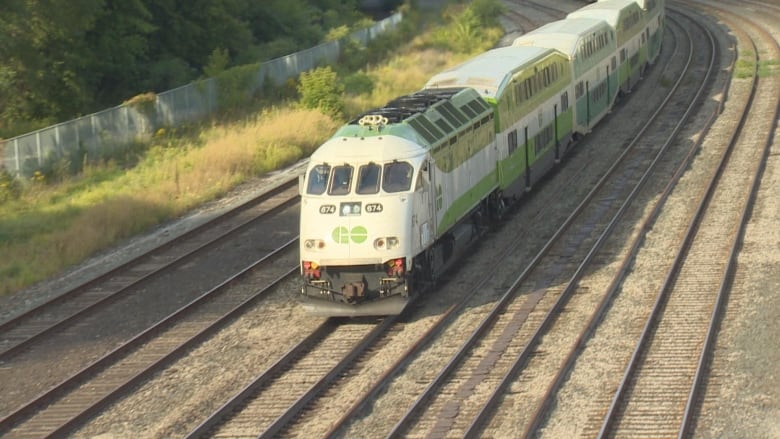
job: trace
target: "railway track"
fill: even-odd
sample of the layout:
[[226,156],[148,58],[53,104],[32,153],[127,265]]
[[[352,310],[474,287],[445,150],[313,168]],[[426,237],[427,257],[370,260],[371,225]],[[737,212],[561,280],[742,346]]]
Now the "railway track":
[[0,362],[29,347],[38,339],[59,330],[97,307],[107,305],[153,277],[162,275],[180,266],[228,237],[239,233],[254,222],[259,214],[270,214],[287,206],[295,200],[296,180],[289,180],[256,198],[250,200],[224,214],[214,218],[182,235],[176,237],[153,250],[131,260],[111,270],[0,324]]
[[[212,417],[215,419],[221,419],[225,418],[224,413],[220,414],[219,413]],[[211,424],[208,428],[213,430],[215,422],[222,422],[218,421],[213,422],[205,421],[207,422],[203,425],[207,424]],[[235,403],[228,403],[224,405],[227,407],[234,407],[240,404]],[[276,403],[278,403],[279,398],[271,397],[270,399]],[[254,382],[266,380],[268,378],[264,378],[260,379]],[[283,417],[289,417],[292,415],[286,415]],[[235,399],[240,399],[243,397],[239,397]],[[228,426],[224,428],[232,428]],[[332,351],[332,348],[327,350]],[[195,434],[201,434],[199,433],[192,433]],[[254,387],[251,384],[250,387]],[[242,394],[245,392],[241,392]],[[271,427],[272,429],[275,427]]]
[[[777,394],[778,387],[774,367],[777,362],[777,352],[766,348],[773,345],[778,333],[776,322],[778,306],[773,301],[779,288],[774,276],[777,265],[774,252],[778,247],[774,232],[778,218],[769,218],[766,214],[776,211],[777,187],[778,134],[775,121],[774,141],[761,181],[754,208],[750,215],[749,225],[742,238],[741,249],[720,327],[715,341],[701,402],[694,412],[694,435],[703,437],[727,434],[745,437],[773,436],[778,424],[774,415],[763,416],[764,407],[771,409],[780,399]],[[780,17],[780,4],[776,2],[748,2],[722,1],[715,6],[729,9],[771,32],[777,45]],[[771,51],[761,53],[759,68],[760,81],[772,78],[780,87],[777,58],[771,59]],[[739,338],[735,336],[740,330],[749,335]],[[745,322],[745,316],[749,316],[749,322]]]
[[[41,421],[47,426],[39,430],[37,421],[30,422],[34,437],[47,428],[74,424],[65,418],[84,419],[87,413],[77,414],[80,406],[91,405],[85,401],[111,397],[128,384],[121,384],[121,379],[133,380],[134,373],[149,374],[142,368],[163,356],[191,333],[208,324],[211,314],[232,305],[243,296],[231,285],[251,274],[261,280],[260,270],[277,275],[279,268],[266,262],[287,260],[287,272],[297,265],[297,241],[293,230],[269,236],[262,227],[271,227],[280,232],[279,221],[290,222],[284,219],[297,200],[296,183],[289,181],[256,199],[242,205],[238,209],[177,240],[182,245],[169,244],[69,293],[15,319],[6,326],[5,338],[19,340],[3,353],[0,374],[5,387],[0,422],[0,431],[27,431],[19,426],[39,414],[46,419],[41,409],[67,396],[69,401],[80,399],[72,395],[80,389],[88,389],[89,397],[80,400],[51,420]],[[218,250],[220,245],[235,247],[257,233],[265,236],[263,244],[235,253],[258,261],[242,269],[230,264],[229,275],[224,275],[223,268],[209,261],[209,252]],[[162,345],[145,352],[140,348],[144,343]],[[125,330],[103,335],[111,325]],[[197,272],[205,266],[214,270],[207,275]],[[59,311],[57,303],[66,302],[65,311]],[[187,291],[172,292],[172,284]],[[52,357],[58,360],[55,368],[51,363]],[[141,355],[142,360],[134,359],[134,355]]]
[[[64,434],[117,399],[125,395],[131,388],[185,354],[194,346],[218,331],[232,319],[246,312],[269,293],[271,289],[292,274],[297,273],[297,238],[276,251],[253,263],[236,275],[186,305],[156,324],[17,409],[0,420],[0,434],[7,432],[15,437],[38,437]],[[239,285],[249,277],[265,284],[261,289],[243,288]],[[278,265],[280,261],[285,261],[286,267]]]
[[695,214],[689,221],[686,232],[649,317],[599,432],[599,436],[634,436],[651,430],[661,435],[685,437],[691,434],[695,425],[695,413],[705,383],[714,340],[723,315],[741,242],[756,195],[771,143],[771,133],[777,117],[780,98],[777,87],[759,77],[758,68],[763,58],[780,60],[780,51],[776,40],[762,27],[723,8],[699,4],[698,7],[713,12],[736,32],[741,52],[752,54],[751,93],[742,110],[742,114]]
[[290,421],[326,387],[336,380],[356,358],[365,352],[396,320],[398,316],[391,316],[374,325],[359,321],[348,322],[333,318],[326,321],[315,331],[299,343],[271,367],[255,378],[252,382],[199,425],[187,437],[229,437],[233,438],[245,436],[275,437]]
[[523,0],[519,0],[519,3],[538,10],[543,12],[547,14],[555,20],[564,19],[568,13],[567,11],[564,11],[558,8],[552,7],[547,4],[541,2],[535,1]]
[[[518,36],[533,30],[548,22],[565,18],[567,13],[561,10],[536,2],[523,0],[506,1],[506,17],[516,28],[509,28],[507,33],[512,34],[516,33]],[[536,11],[545,18],[531,18],[530,11]]]
[[[694,274],[677,282],[677,288],[688,288],[688,292],[706,290],[706,296],[688,303],[691,307],[672,309],[669,304],[675,300],[684,301],[685,294],[668,288],[674,279],[684,275],[683,264],[678,267],[662,262],[673,260],[675,250],[695,251],[695,247],[662,248],[659,237],[648,237],[643,244],[646,248],[639,252],[634,273],[623,281],[621,294],[611,303],[609,312],[592,325],[595,335],[579,344],[577,350],[571,352],[570,361],[582,362],[582,366],[569,365],[560,372],[569,382],[556,384],[547,397],[548,406],[554,403],[556,407],[541,414],[547,419],[537,421],[543,428],[532,430],[536,435],[558,437],[565,431],[572,432],[563,425],[580,425],[579,434],[589,437],[614,435],[632,437],[648,434],[653,437],[686,436],[690,427],[689,412],[699,406],[701,397],[697,396],[705,384],[710,388],[717,385],[717,373],[714,382],[693,370],[707,365],[712,352],[697,349],[712,344],[725,298],[717,299],[716,291],[727,289],[730,268],[723,268],[732,263],[737,248],[731,234],[743,226],[721,222],[718,231],[698,242],[732,249],[729,255],[712,247],[698,255],[679,256],[679,263],[687,259]],[[644,402],[650,404],[634,412],[637,416],[632,419],[639,428],[635,430],[621,430],[616,426],[618,415],[608,421],[613,414],[605,415],[611,403],[615,414],[621,411],[627,400],[612,393],[620,384],[612,377],[625,375],[628,390],[640,378],[628,379],[633,372],[624,371],[631,355],[629,340],[643,340],[653,332],[649,329],[674,324],[672,317],[665,323],[658,321],[665,312],[651,310],[654,306],[665,306],[670,314],[679,317],[682,308],[685,324],[697,321],[700,327],[696,330],[679,322],[673,333],[659,339],[658,345],[675,346],[674,357],[651,358],[646,362],[648,374],[666,379],[636,392],[641,395],[655,394],[654,406],[647,397]],[[758,179],[754,166],[762,167],[761,148],[756,151],[755,144],[762,145],[771,134],[772,119],[776,117],[777,95],[767,91],[771,104],[761,110],[768,115],[763,126],[757,126],[752,132],[766,139],[750,141],[748,150],[754,154],[735,175],[723,178],[729,188],[716,188],[709,207],[716,213],[737,218],[737,213],[725,199],[714,200],[720,196],[735,196],[735,191],[743,191],[742,203],[751,204],[747,191]],[[702,198],[705,184],[683,183],[674,198],[690,200],[688,209],[671,209],[655,226],[670,238],[665,241],[683,243],[687,232],[694,229],[703,234],[714,222],[707,220],[700,226],[692,226],[696,212],[696,200]],[[700,157],[689,172],[703,181],[706,174],[714,174],[721,157],[730,157],[725,140],[739,130],[734,123],[724,122],[712,128]],[[750,102],[732,98],[734,105],[721,120],[739,120],[739,113],[750,107]],[[710,265],[696,267],[696,261],[712,260]],[[596,374],[598,386],[584,384],[593,381]],[[582,402],[582,394],[588,394],[588,404]],[[647,281],[650,277],[658,280],[658,285]],[[712,272],[717,266],[728,271]],[[577,407],[578,413],[572,413],[572,405]],[[665,273],[667,285],[661,285]],[[636,348],[635,356],[639,357],[640,348]],[[621,395],[630,391],[618,390]],[[640,323],[645,323],[645,334]]]
[[[604,283],[581,282],[585,273],[609,258],[617,258],[621,255],[599,253],[605,241],[611,239],[630,204],[641,190],[653,168],[677,134],[681,122],[689,119],[690,108],[698,106],[702,90],[709,82],[705,80],[699,86],[675,93],[675,98],[662,109],[670,114],[651,120],[602,182],[580,206],[567,223],[534,262],[516,281],[470,339],[464,343],[449,367],[441,371],[389,435],[395,437],[411,434],[426,434],[438,437],[457,435],[476,437],[484,433],[497,436],[508,434],[517,435],[517,430],[499,433],[500,429],[488,429],[490,419],[499,419],[501,423],[519,426],[530,425],[523,413],[530,413],[539,400],[538,393],[524,388],[542,389],[550,386],[550,370],[555,370],[565,357],[558,349],[553,355],[541,338],[549,337],[574,341],[581,339],[589,313],[601,297],[598,287],[606,288]],[[679,123],[676,129],[666,130],[657,127],[673,119]],[[695,74],[696,69],[690,68],[680,77],[679,86],[684,77]],[[509,402],[502,402],[508,393],[521,395],[511,397]],[[660,141],[657,133],[662,133],[670,139]]]
[[[279,416],[287,420],[297,420],[283,430],[286,434],[294,436],[306,433],[314,435],[339,436],[344,434],[350,435],[344,431],[349,428],[348,424],[375,398],[385,384],[385,380],[399,373],[401,369],[410,368],[411,356],[418,354],[421,349],[434,341],[432,337],[444,330],[444,326],[452,323],[445,320],[441,320],[427,330],[426,337],[418,339],[408,347],[404,354],[392,367],[377,374],[373,385],[368,387],[360,398],[356,400],[345,414],[334,423],[323,420],[323,416],[314,414],[322,410],[315,407],[306,411],[311,413],[301,414],[299,404],[294,405],[289,412]],[[524,324],[530,309],[537,307],[538,303],[529,304],[533,300],[541,301],[545,295],[538,294],[527,301],[521,301],[520,310],[514,316],[514,322],[508,323],[502,322],[490,329],[504,309],[498,304],[494,309],[494,313],[484,318],[482,327],[474,331],[475,335],[497,328],[503,341],[497,341],[492,344],[478,338],[471,339],[450,362],[441,375],[445,377],[457,366],[468,350],[476,344],[478,340],[492,348],[483,355],[473,355],[478,359],[479,365],[471,375],[460,376],[452,381],[462,384],[460,391],[448,390],[441,392],[446,395],[456,394],[466,398],[472,396],[469,391],[485,380],[485,375],[490,371],[496,368],[495,360],[504,352],[509,349],[509,345],[518,334],[506,330],[507,327],[516,329]],[[452,433],[452,426],[442,424],[454,419],[456,414],[463,417],[463,408],[458,404],[446,406],[437,406],[430,401],[427,395],[424,391],[414,404],[410,406],[405,417],[399,421],[395,428],[388,435],[419,434],[418,428],[410,431],[405,421],[417,417],[418,411],[431,412],[435,423],[428,429],[419,429],[435,436],[440,435],[444,436]],[[638,155],[645,155],[644,159],[624,160],[632,164],[623,167],[622,176],[614,178],[612,189],[626,186],[626,177],[630,174],[635,174],[638,163],[644,161],[653,156],[654,152],[651,148],[643,148],[646,150]],[[573,244],[582,241],[582,236],[574,231],[569,237],[569,241],[562,244],[558,249],[556,258],[560,258],[562,252]],[[463,297],[456,307],[461,308],[465,307],[469,299],[484,292],[485,287],[482,283],[471,292]],[[269,427],[257,425],[251,433],[245,432],[249,435],[256,435],[276,434],[280,431],[275,427]],[[324,433],[320,430],[314,429],[310,431],[305,430],[304,425],[309,425],[319,419],[321,424],[333,424],[332,428]],[[595,202],[591,205],[600,214],[596,215],[581,213],[583,217],[596,217],[605,216],[603,202]],[[555,284],[556,280],[548,279],[538,279],[529,283]],[[614,194],[607,196],[590,195],[598,200],[621,197]],[[594,228],[594,223],[587,223],[577,230],[581,231]],[[438,386],[437,379],[433,379],[428,389],[435,391]],[[466,334],[460,336],[449,334],[448,337],[460,341]],[[539,327],[537,323],[529,321],[527,327],[534,328]],[[325,401],[317,403],[309,400],[310,405],[326,405]],[[506,252],[513,250],[516,246],[509,244],[506,248]],[[488,281],[493,277],[492,273],[483,279],[483,283]],[[198,430],[196,436],[204,434],[207,430]],[[238,435],[238,430],[231,430],[230,435]],[[345,372],[346,376],[353,377],[355,373]],[[655,139],[648,139],[647,144],[655,143]],[[552,292],[548,295],[554,298],[556,293]],[[388,413],[388,418],[394,418],[393,414]],[[550,270],[541,270],[548,275]],[[513,315],[510,311],[503,315]],[[511,297],[510,291],[505,297]],[[557,253],[549,248],[550,253]],[[529,296],[520,294],[522,298]],[[221,433],[211,433],[218,436]],[[641,146],[636,150],[643,150]],[[423,383],[428,379],[421,379]],[[620,203],[613,205],[619,207]],[[505,255],[499,259],[507,258]]]
[[[648,134],[645,143],[629,146],[621,162],[633,164],[613,168],[613,180],[604,180],[603,192],[592,191],[590,204],[582,202],[580,214],[566,222],[583,221],[563,228],[556,248],[552,243],[544,248],[553,258],[533,260],[539,272],[524,271],[517,282],[502,281],[501,266],[524,257],[515,255],[519,245],[508,242],[486,266],[478,283],[461,287],[469,291],[426,296],[399,317],[375,321],[311,320],[312,332],[304,328],[285,352],[233,375],[238,381],[229,398],[213,395],[213,405],[196,409],[199,417],[181,429],[157,431],[156,436],[222,437],[335,436],[426,434],[435,437],[485,434],[518,436],[544,434],[558,414],[552,408],[561,405],[560,394],[606,311],[617,301],[607,296],[615,293],[650,228],[661,207],[639,214],[621,200],[638,196],[642,184],[657,189],[659,184],[643,183],[640,170],[654,164],[669,174],[681,160],[691,160],[692,154],[677,153],[674,159],[663,159],[659,151],[666,142]],[[88,364],[86,371],[72,374],[76,379],[35,400],[0,419],[0,432],[22,437],[70,434],[111,404],[139,392],[137,387],[162,379],[164,370],[187,368],[188,352],[249,311],[257,308],[259,296],[225,287],[224,296],[237,294],[232,300],[206,299],[165,318],[125,344]],[[665,119],[666,126],[644,129],[651,134],[672,130],[670,123],[680,123],[686,110],[669,103],[678,116]],[[583,410],[589,418],[602,419],[610,398],[596,395],[598,407]],[[623,217],[645,220],[636,230],[613,225]],[[274,257],[267,261],[276,266],[274,278],[281,281],[287,259]],[[619,250],[605,241],[609,239],[624,240],[629,250]],[[268,321],[255,330],[272,333],[280,329]],[[25,357],[25,348],[7,355],[11,363]],[[470,324],[462,316],[471,312],[480,324]],[[398,380],[417,383],[399,390]],[[455,277],[444,289],[463,283]],[[606,271],[611,281],[595,280]],[[592,424],[587,431],[596,434],[600,425]],[[701,60],[693,65],[701,76]],[[389,362],[386,351],[397,353]],[[518,307],[511,308],[510,300],[518,300]],[[424,359],[432,351],[437,360]],[[205,361],[225,361],[216,356]],[[574,258],[586,264],[570,264]],[[699,58],[707,51],[696,49]],[[705,366],[708,354],[700,355]],[[674,19],[683,20],[680,10]]]
[[[542,278],[526,280],[531,288],[518,296],[524,298],[516,312],[508,312],[498,305],[494,308],[495,314],[485,317],[482,326],[473,332],[481,337],[493,329],[499,335],[491,341],[476,337],[467,341],[443,370],[408,409],[405,416],[399,420],[388,436],[427,434],[435,436],[447,436],[458,430],[468,436],[480,434],[495,407],[491,407],[518,370],[532,355],[533,349],[527,348],[537,342],[548,325],[539,318],[546,313],[538,311],[537,306],[548,311],[546,315],[551,323],[558,313],[557,306],[565,304],[565,291],[555,288],[550,291],[538,288],[539,285],[555,285],[563,283],[560,278],[548,277],[551,273],[560,276],[559,270],[572,275],[568,284],[573,292],[578,281],[578,273],[583,273],[585,265],[562,270],[560,264],[553,261],[546,267],[540,262]],[[607,190],[599,195],[592,195],[597,201],[590,205],[594,210],[581,212],[580,217],[598,218],[602,217],[619,219],[626,204],[619,202],[612,204],[613,214],[605,214],[605,200],[622,200],[637,191],[641,184],[638,180],[635,187],[631,185],[629,175],[636,174],[637,164],[650,162],[661,154],[650,146],[658,142],[653,136],[648,136],[645,143],[636,148],[637,152],[644,150],[642,159],[626,160],[627,164],[612,180],[612,189],[621,188],[626,192],[619,196]],[[579,258],[572,258],[589,262],[594,258],[592,244],[598,247],[600,230],[607,236],[612,224],[587,221],[568,236],[557,250],[546,249],[558,260],[571,258],[571,249],[584,241],[590,241],[589,245],[583,247]],[[351,418],[355,416],[375,398],[384,381],[380,378],[325,435],[330,437],[343,435]],[[478,414],[473,418],[464,413],[473,403],[477,387],[487,382],[500,382],[493,398],[485,406],[487,415]],[[512,350],[512,344],[525,350],[510,367],[502,380],[489,377],[499,366],[501,356]],[[700,88],[686,94],[691,103],[682,110],[675,110],[687,114],[691,108],[699,105],[698,98],[709,81],[704,81]],[[391,369],[385,371],[382,377],[390,377],[401,368],[408,367],[410,360],[405,356]],[[465,359],[468,351],[479,344],[488,347],[486,352],[468,354],[473,356],[471,361]],[[461,430],[464,426],[454,424],[462,418],[475,420],[468,429]],[[686,119],[682,114],[678,117],[668,115],[668,120],[674,120],[679,128]],[[455,388],[442,389],[444,380],[455,383]],[[420,339],[413,345],[416,347],[430,343],[430,339]],[[296,419],[300,416],[297,412],[284,415],[286,419]],[[665,132],[648,126],[647,132]],[[692,146],[687,155],[689,160],[696,148]],[[455,375],[458,368],[468,371],[461,375]],[[519,337],[518,328],[523,328],[527,333]],[[508,322],[501,321],[502,316],[512,316]],[[445,402],[436,404],[440,394]],[[311,422],[311,418],[305,417],[300,422]],[[713,46],[703,53],[713,53]],[[426,423],[425,416],[430,413],[430,420]],[[512,287],[505,297],[512,296]],[[517,338],[526,341],[516,344]],[[534,335],[530,335],[534,328],[538,329]],[[668,145],[672,140],[660,143]],[[634,241],[638,242],[642,239],[637,237]],[[714,68],[711,61],[710,71]],[[431,396],[426,391],[436,394]],[[531,317],[532,312],[538,316]],[[471,367],[463,365],[472,363]]]

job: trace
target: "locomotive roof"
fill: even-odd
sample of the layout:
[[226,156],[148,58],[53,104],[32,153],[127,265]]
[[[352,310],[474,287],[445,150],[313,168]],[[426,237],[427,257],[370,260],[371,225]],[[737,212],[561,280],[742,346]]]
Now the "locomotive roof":
[[551,47],[570,55],[575,53],[579,39],[595,32],[601,28],[611,29],[608,23],[601,19],[589,17],[578,17],[568,19],[560,20],[549,23],[515,39],[513,43],[514,46],[528,46]]
[[367,115],[381,115],[387,118],[389,123],[399,123],[416,114],[425,112],[435,104],[442,101],[450,99],[463,88],[447,88],[449,89],[429,90],[423,90],[410,94],[398,97],[390,101],[384,106],[369,110],[349,122],[349,125],[358,125],[363,118]]
[[482,96],[495,98],[507,81],[511,79],[512,74],[551,52],[552,49],[540,47],[527,47],[509,46],[490,50],[475,57],[457,66],[433,76],[425,85],[425,89],[434,89],[438,87],[466,86],[475,88]]
[[463,127],[471,125],[474,121],[479,120],[492,111],[490,105],[483,100],[474,89],[458,87],[460,88],[427,89],[395,98],[384,106],[367,111],[343,126],[334,134],[333,138],[349,138],[385,136],[395,136],[405,138],[417,144],[429,147],[449,138]]

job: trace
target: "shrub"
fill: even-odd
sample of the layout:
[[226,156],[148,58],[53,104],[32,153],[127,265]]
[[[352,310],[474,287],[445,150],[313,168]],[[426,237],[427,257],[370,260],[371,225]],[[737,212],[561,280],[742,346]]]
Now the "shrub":
[[21,183],[10,173],[4,167],[0,166],[0,204],[11,200],[18,199],[22,191]]
[[249,91],[259,69],[259,64],[253,64],[234,67],[220,73],[216,76],[217,80],[219,108],[225,112],[234,111],[241,108],[245,108],[249,103],[251,95]]
[[498,25],[498,17],[504,13],[506,8],[502,3],[497,0],[473,0],[468,9],[474,14],[481,26],[486,27],[490,27]]
[[374,86],[374,80],[367,74],[362,72],[358,72],[347,76],[343,80],[343,84],[345,92],[351,95],[357,95],[370,93]]
[[486,50],[495,38],[492,29],[504,8],[497,0],[475,0],[466,7],[458,6],[450,6],[443,15],[448,24],[434,32],[430,42],[433,47],[449,50],[459,53],[469,53]]
[[157,95],[152,92],[147,92],[135,96],[122,103],[126,105],[130,106],[151,120],[154,120],[156,110],[155,108]]
[[343,96],[344,88],[342,84],[338,82],[337,73],[329,66],[315,68],[308,72],[303,72],[300,76],[300,82],[298,86],[298,91],[300,95],[300,103],[304,108],[313,109],[317,109],[330,116],[335,118],[339,118],[343,115],[344,109]]

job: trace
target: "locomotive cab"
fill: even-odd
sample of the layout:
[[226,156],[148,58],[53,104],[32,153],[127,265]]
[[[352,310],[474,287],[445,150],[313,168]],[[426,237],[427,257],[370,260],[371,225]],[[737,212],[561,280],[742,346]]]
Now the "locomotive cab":
[[417,154],[405,154],[389,160],[364,160],[353,147],[363,149],[391,144],[395,152],[403,151],[406,141],[388,136],[384,138],[342,139],[339,160],[311,162],[300,184],[302,201],[300,248],[303,304],[311,303],[309,311],[329,315],[360,315],[397,314],[404,308],[410,294],[413,257],[424,243],[420,235],[420,228],[428,228],[430,199],[424,152],[415,147]]

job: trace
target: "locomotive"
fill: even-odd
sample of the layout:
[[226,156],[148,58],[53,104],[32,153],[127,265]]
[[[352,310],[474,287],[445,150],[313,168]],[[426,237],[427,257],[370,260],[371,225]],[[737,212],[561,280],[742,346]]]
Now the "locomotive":
[[370,316],[399,314],[415,294],[444,274],[483,231],[565,156],[577,138],[584,135],[608,113],[619,95],[626,94],[660,53],[664,16],[663,0],[601,0],[568,15],[566,19],[550,23],[516,39],[511,46],[490,50],[434,76],[417,92],[395,98],[383,107],[368,110],[343,126],[311,155],[305,175],[301,176],[300,246],[301,302],[308,313],[325,316]]

